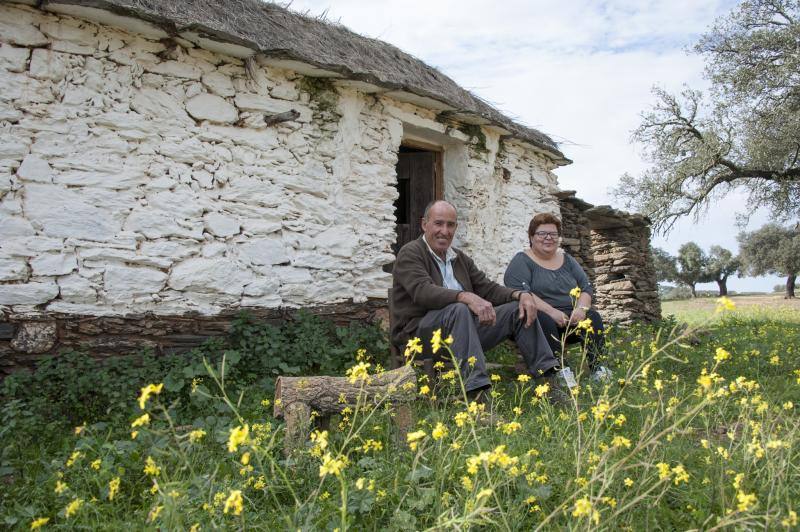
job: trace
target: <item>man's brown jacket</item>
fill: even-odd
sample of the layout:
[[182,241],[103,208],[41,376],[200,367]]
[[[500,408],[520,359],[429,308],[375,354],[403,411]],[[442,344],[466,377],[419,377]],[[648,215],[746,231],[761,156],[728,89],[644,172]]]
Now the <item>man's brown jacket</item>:
[[[443,287],[443,279],[440,271],[424,240],[424,235],[419,238],[403,246],[397,256],[393,271],[393,286],[391,299],[389,303],[392,316],[392,342],[399,347],[404,346],[409,338],[415,337],[419,320],[430,310],[437,310],[457,301],[458,291]],[[477,268],[473,260],[460,250],[453,248],[457,256],[452,262],[454,275],[465,291],[474,293],[496,306],[511,301],[514,290],[498,284],[488,279],[486,275]]]

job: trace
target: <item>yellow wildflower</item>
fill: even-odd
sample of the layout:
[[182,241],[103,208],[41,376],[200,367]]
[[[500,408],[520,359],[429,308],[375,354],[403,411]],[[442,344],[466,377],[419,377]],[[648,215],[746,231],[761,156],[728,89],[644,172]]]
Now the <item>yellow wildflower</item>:
[[151,509],[151,510],[148,515],[147,521],[152,523],[153,522],[157,519],[163,509],[163,505],[158,505]]
[[470,356],[467,360],[468,363],[470,367],[472,367],[476,364],[477,360],[475,356]]
[[626,487],[630,487],[634,485],[634,481],[631,478],[627,477],[626,477],[623,482]]
[[461,481],[462,486],[467,490],[472,490],[474,485],[472,479],[468,476],[462,476]]
[[446,426],[441,422],[437,422],[436,426],[433,429],[431,435],[434,440],[440,440],[448,435],[448,430]]
[[206,434],[206,431],[202,429],[195,429],[197,430],[192,430],[189,434],[189,439],[190,443],[196,443],[200,441]]
[[405,350],[404,355],[406,359],[412,358],[414,354],[421,354],[423,351],[423,347],[421,341],[417,336],[408,340]]
[[139,431],[131,431],[130,435],[132,440],[134,440],[137,438]]
[[478,493],[475,498],[478,500],[491,496],[493,494],[493,490],[490,488],[485,488],[478,492]]
[[68,489],[68,485],[60,480],[58,480],[57,479],[55,489],[54,487],[54,492],[58,495],[62,494],[62,493]]
[[68,518],[75,514],[79,511],[83,504],[84,500],[80,498],[76,498],[67,505],[65,509],[65,516]]
[[111,502],[119,491],[121,481],[120,477],[116,477],[109,482],[108,487],[108,498]]
[[672,468],[672,473],[675,475],[673,481],[676,486],[683,482],[688,483],[689,475],[682,464],[678,464]]
[[320,477],[324,477],[329,474],[339,476],[347,464],[347,457],[341,457],[333,458],[330,453],[326,453],[322,459],[323,463],[320,465],[319,474]]
[[245,445],[249,440],[249,424],[244,424],[246,425],[231,428],[228,443],[228,451],[232,453],[237,451],[240,445]]
[[628,438],[617,435],[612,440],[612,447],[620,447],[631,448],[631,442]]
[[753,493],[747,494],[740,490],[737,494],[737,511],[742,512],[747,511],[756,505],[758,501],[756,495]]
[[428,385],[422,385],[419,389],[420,396],[421,395],[427,395],[429,392],[430,394],[430,389]]
[[459,427],[463,427],[465,423],[469,420],[469,416],[467,412],[458,412],[454,417],[455,424]]
[[519,376],[518,374],[517,380],[518,382],[525,383],[529,382],[531,379],[530,375],[526,374],[520,374]]
[[669,478],[670,474],[670,466],[664,462],[656,463],[659,473],[659,479],[662,480]]
[[30,526],[30,530],[34,530],[39,528],[45,525],[49,522],[50,518],[46,517],[40,517],[42,518],[38,518],[31,522]]
[[490,377],[490,380],[493,382],[499,382],[501,379],[500,375],[494,374],[493,373]]
[[146,464],[144,469],[144,473],[148,475],[154,476],[158,476],[161,472],[161,468],[157,465],[151,456],[146,457]]
[[545,397],[548,392],[549,392],[550,388],[550,387],[548,383],[542,383],[544,384],[537,385],[534,391],[535,396],[539,398]]
[[240,462],[245,466],[249,464],[251,455],[250,456],[250,452],[245,452],[242,456]]
[[714,357],[714,360],[719,363],[724,361],[730,359],[731,356],[730,353],[723,348],[721,347],[717,347],[716,349],[716,353]]
[[514,421],[501,425],[501,429],[504,434],[508,435],[512,434],[520,429],[521,429],[521,423]]
[[411,432],[407,434],[407,443],[409,444],[409,448],[413,451],[416,451],[419,443],[426,435],[425,431],[419,430],[417,431]]
[[591,411],[593,415],[596,420],[601,421],[605,419],[611,408],[610,404],[604,400],[600,400],[597,405],[591,407]]
[[90,467],[95,470],[99,470],[102,462],[100,458],[98,458],[90,463]]
[[716,311],[717,313],[725,311],[733,311],[736,307],[735,303],[732,300],[725,296],[723,296],[717,299]]
[[452,344],[453,340],[452,336],[448,336],[445,340],[442,339],[442,329],[437,329],[433,334],[431,341],[432,351],[434,354],[438,352],[439,349],[445,346],[445,344]]
[[72,452],[69,458],[67,459],[66,464],[67,467],[70,467],[83,456],[82,452],[76,450]]
[[151,395],[159,395],[163,387],[163,382],[157,385],[153,384],[149,384],[141,389],[141,392],[138,401],[141,410],[144,410],[146,404],[148,400]]
[[149,413],[146,413],[136,419],[131,423],[131,427],[133,428],[142,426],[147,425],[150,423],[150,418]]
[[798,523],[798,518],[797,513],[793,510],[789,510],[787,518],[786,518],[781,521],[781,525],[786,528],[795,527]]
[[591,516],[592,521],[598,525],[600,516],[598,510],[593,510],[592,505],[588,497],[583,497],[583,498],[576,500],[574,508],[572,514],[574,517]]
[[[74,427],[74,434],[76,435],[80,435],[86,427],[86,422],[85,422],[79,426]],[[49,521],[49,518],[42,518],[44,519],[48,519]]]
[[354,384],[358,382],[363,382],[367,383],[370,379],[368,371],[372,364],[365,362],[360,362],[357,364],[347,369],[346,374],[350,383]]
[[788,401],[783,403],[782,408],[785,410],[789,410],[793,409],[793,405],[792,401]]
[[581,288],[577,286],[570,290],[569,294],[572,298],[577,299],[579,298],[581,294]]
[[224,506],[223,512],[226,514],[230,512],[237,516],[241,514],[243,510],[243,499],[241,490],[232,490],[226,500]]

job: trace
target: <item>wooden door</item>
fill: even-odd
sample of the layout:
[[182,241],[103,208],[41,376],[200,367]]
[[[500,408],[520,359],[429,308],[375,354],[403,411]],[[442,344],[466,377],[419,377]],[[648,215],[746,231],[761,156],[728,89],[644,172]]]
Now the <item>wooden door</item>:
[[427,204],[437,197],[437,168],[438,152],[418,150],[411,148],[401,147],[396,168],[397,175],[399,196],[395,203],[395,214],[397,219],[396,232],[396,241],[392,248],[395,255],[403,245],[420,236],[422,232],[420,225],[420,220]]

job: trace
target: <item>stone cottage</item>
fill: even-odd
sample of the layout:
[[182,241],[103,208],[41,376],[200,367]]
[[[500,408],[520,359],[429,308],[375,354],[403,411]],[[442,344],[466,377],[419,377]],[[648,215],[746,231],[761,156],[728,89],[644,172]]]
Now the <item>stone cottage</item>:
[[457,242],[497,279],[510,256],[525,245],[525,227],[532,212],[560,212],[555,168],[571,163],[548,136],[514,122],[431,67],[386,43],[358,35],[342,27],[255,0],[150,2],[142,0],[0,1],[0,373],[28,363],[38,354],[80,345],[94,351],[122,352],[149,346],[161,352],[195,346],[205,337],[224,332],[232,314],[246,308],[265,318],[281,317],[286,309],[307,307],[335,317],[368,318],[385,306],[391,266],[397,246],[417,236],[421,208],[432,198],[446,198],[458,207],[461,221]]

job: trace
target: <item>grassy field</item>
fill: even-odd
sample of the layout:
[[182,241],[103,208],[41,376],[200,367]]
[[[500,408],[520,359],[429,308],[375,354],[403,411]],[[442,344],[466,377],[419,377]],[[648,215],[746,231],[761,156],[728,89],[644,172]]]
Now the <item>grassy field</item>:
[[[800,317],[800,298],[790,299],[785,299],[779,294],[764,294],[760,295],[732,296],[730,299],[736,304],[735,314],[757,318],[767,318],[772,314],[779,314],[790,319]],[[715,319],[719,317],[714,312],[716,305],[716,298],[697,298],[693,299],[662,302],[662,312],[663,316],[674,315],[679,319],[692,323],[700,323],[710,319]]]
[[[558,409],[540,398],[544,390],[506,370],[494,376],[498,418],[492,423],[478,405],[456,401],[461,394],[457,375],[443,371],[438,388],[424,381],[417,382],[414,426],[405,438],[398,438],[391,405],[359,402],[283,457],[283,422],[272,417],[271,397],[254,384],[234,390],[224,384],[218,368],[197,379],[190,400],[203,400],[202,415],[187,415],[186,404],[166,400],[167,392],[154,385],[120,405],[117,412],[76,427],[61,424],[31,425],[25,403],[5,404],[0,438],[4,489],[0,495],[0,523],[23,530],[39,524],[53,528],[205,530],[219,529],[364,530],[498,529],[502,530],[797,529],[800,500],[800,362],[800,310],[790,307],[756,310],[755,299],[740,299],[738,310],[718,315],[711,300],[668,303],[664,311],[696,323],[703,317],[708,324],[695,331],[669,319],[658,325],[611,329],[608,365],[615,371],[613,382],[593,384],[578,370],[580,386],[568,408]],[[366,385],[378,370],[367,353],[354,354],[349,375],[355,384]],[[578,353],[571,353],[569,361],[577,371],[581,366]]]

